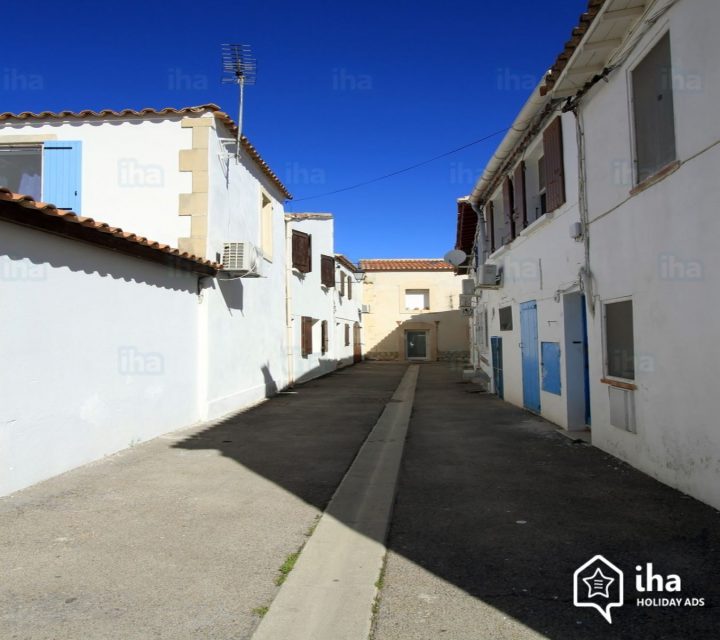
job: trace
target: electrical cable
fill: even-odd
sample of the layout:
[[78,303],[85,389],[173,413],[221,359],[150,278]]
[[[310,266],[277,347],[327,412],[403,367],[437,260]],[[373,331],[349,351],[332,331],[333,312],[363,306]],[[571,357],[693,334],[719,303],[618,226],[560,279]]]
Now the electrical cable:
[[490,139],[500,134],[508,131],[512,127],[507,127],[494,132],[474,141],[468,143],[452,150],[438,155],[431,158],[414,164],[405,168],[368,180],[352,185],[332,191],[302,198],[295,199],[291,202],[298,202],[310,200],[328,196],[352,190],[378,182],[412,170],[448,156]]

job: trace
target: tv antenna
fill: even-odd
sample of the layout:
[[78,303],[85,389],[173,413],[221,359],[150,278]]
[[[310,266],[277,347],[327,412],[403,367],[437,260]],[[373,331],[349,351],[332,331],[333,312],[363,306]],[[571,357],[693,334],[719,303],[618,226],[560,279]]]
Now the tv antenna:
[[250,45],[244,44],[222,44],[222,50],[223,72],[227,75],[222,79],[223,83],[233,83],[239,85],[239,104],[237,128],[237,137],[236,158],[240,157],[241,140],[243,123],[244,91],[245,86],[254,85],[256,77],[256,61],[252,54]]

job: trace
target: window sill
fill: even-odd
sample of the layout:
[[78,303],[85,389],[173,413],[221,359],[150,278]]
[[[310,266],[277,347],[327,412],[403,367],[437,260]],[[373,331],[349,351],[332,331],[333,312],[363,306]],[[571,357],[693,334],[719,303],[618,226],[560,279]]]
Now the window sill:
[[518,237],[522,237],[528,235],[532,233],[537,229],[552,221],[554,214],[553,212],[547,212],[541,216],[537,219],[531,223],[524,229],[520,233]]
[[679,160],[675,160],[660,169],[655,173],[636,185],[629,193],[631,197],[644,191],[650,187],[656,184],[675,172],[679,168],[681,164]]
[[600,382],[607,385],[626,390],[633,391],[637,390],[637,385],[633,383],[623,381],[609,378],[601,378]]

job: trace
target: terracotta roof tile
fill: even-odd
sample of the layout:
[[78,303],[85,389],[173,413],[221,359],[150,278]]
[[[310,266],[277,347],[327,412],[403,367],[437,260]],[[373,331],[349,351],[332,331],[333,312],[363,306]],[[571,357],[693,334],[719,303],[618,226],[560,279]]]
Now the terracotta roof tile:
[[597,16],[603,6],[607,0],[588,0],[588,6],[586,12],[580,16],[578,25],[572,29],[571,39],[566,42],[563,50],[557,57],[549,72],[545,76],[543,85],[540,90],[541,95],[544,95],[551,90],[572,57],[585,34]]
[[366,271],[454,271],[454,266],[442,260],[434,259],[366,259],[360,261],[360,269]]
[[[185,252],[166,244],[160,243],[96,220],[78,215],[72,211],[59,209],[55,205],[36,201],[30,196],[13,193],[9,189],[0,187],[0,203],[9,202],[32,213],[39,214],[44,218],[58,220],[91,230],[89,234],[85,232],[83,239],[91,242],[107,235],[114,237],[117,242],[113,243],[116,248],[122,248],[123,243],[130,250],[133,246],[147,248],[159,254],[164,254],[176,260],[192,270],[193,265],[203,267],[203,271],[216,271],[222,269],[222,265]],[[16,216],[10,218],[2,212],[0,218],[39,228],[44,228],[37,217],[24,219]],[[107,242],[101,242],[107,247]]]
[[335,259],[346,268],[351,271],[355,272],[359,272],[362,270],[358,266],[351,262],[345,255],[341,254],[335,254]]
[[[136,117],[196,114],[200,115],[210,111],[215,117],[226,125],[233,136],[237,135],[238,128],[234,120],[217,105],[210,103],[203,105],[179,108],[166,107],[162,109],[145,108],[138,110],[128,109],[118,110],[104,109],[99,111],[83,110],[78,112],[68,111],[43,111],[38,113],[28,112],[22,112],[17,114],[8,112],[0,113],[0,122],[12,120],[39,120],[71,118],[76,119],[116,117]],[[243,135],[241,139],[243,147],[266,175],[288,199],[293,199],[291,194],[249,140]]]

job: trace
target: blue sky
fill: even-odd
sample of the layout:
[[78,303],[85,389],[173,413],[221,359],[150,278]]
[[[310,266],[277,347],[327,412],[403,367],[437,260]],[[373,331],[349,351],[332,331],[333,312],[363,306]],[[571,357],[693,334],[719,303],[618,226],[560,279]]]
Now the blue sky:
[[258,83],[247,90],[245,132],[297,199],[287,210],[332,212],[336,217],[336,250],[352,257],[439,257],[454,245],[455,199],[467,193],[503,135],[393,178],[331,196],[302,200],[405,168],[509,126],[537,81],[552,63],[586,5],[586,0],[490,2],[482,0],[367,0],[363,2],[246,0],[237,2],[200,2],[148,3],[134,10],[93,3],[75,3],[71,12],[61,3],[40,3],[43,22],[53,28],[44,35],[11,28],[3,35],[3,55],[0,64],[0,111],[162,107],[216,102],[234,117],[237,109],[236,87],[220,84],[220,43],[229,42],[251,43],[258,61]]

